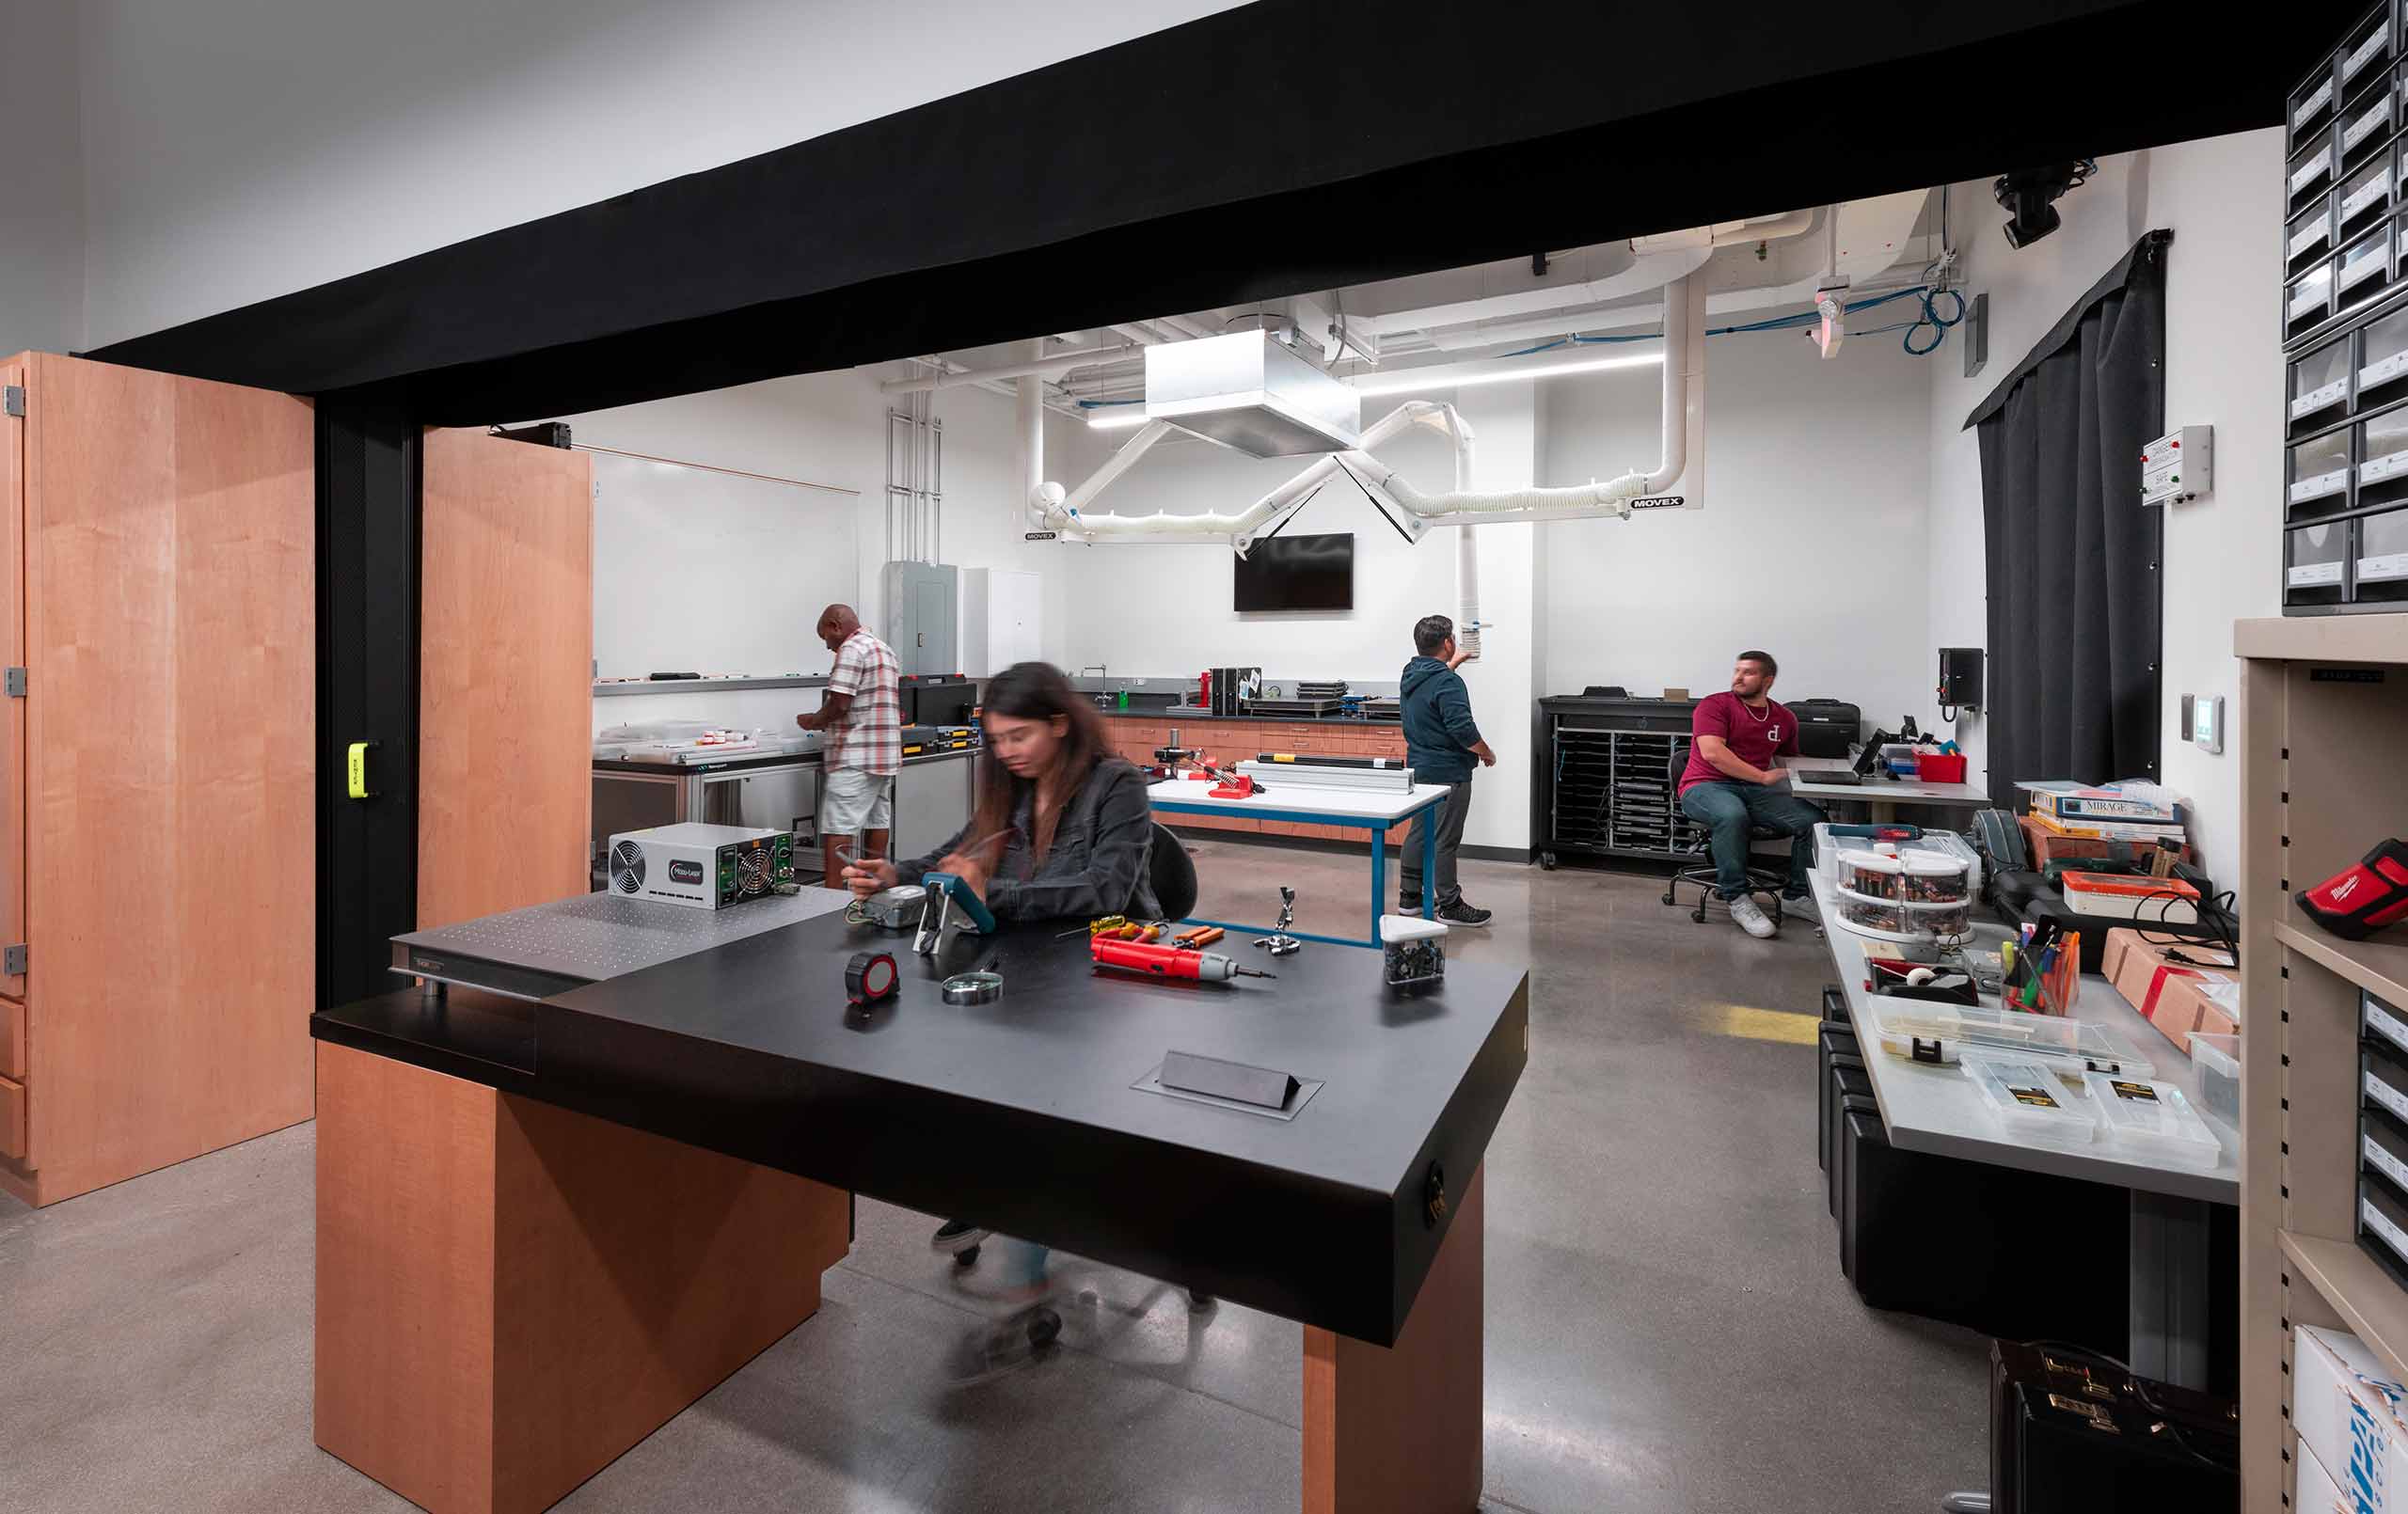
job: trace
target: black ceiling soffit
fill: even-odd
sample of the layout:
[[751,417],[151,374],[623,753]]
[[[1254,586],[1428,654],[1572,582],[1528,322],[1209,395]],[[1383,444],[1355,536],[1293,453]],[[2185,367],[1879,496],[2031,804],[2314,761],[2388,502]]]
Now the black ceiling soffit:
[[[765,379],[1339,287],[2280,123],[2287,92],[2337,37],[2353,8],[2308,1],[2241,43],[2189,5],[2068,0],[2010,6],[1874,3],[1850,10],[1845,35],[1799,23],[1794,6],[1591,8],[1504,0],[1478,7],[1358,0],[1263,1],[823,136],[93,352],[101,359],[306,394],[401,404],[428,423],[467,425],[585,411]],[[1960,208],[1956,238],[1998,234],[1987,204]]]

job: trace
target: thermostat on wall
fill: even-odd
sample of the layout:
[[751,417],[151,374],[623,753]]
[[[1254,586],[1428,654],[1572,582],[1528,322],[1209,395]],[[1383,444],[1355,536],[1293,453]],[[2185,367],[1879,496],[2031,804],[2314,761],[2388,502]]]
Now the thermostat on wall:
[[2179,429],[2147,444],[2141,451],[2142,504],[2149,506],[2188,502],[2210,492],[2212,472],[2212,427],[2192,426]]

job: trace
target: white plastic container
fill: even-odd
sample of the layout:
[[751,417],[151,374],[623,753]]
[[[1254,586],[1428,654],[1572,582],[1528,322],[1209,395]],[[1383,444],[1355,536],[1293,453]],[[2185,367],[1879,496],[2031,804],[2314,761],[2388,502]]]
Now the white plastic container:
[[2068,1149],[2088,1148],[2094,1142],[2098,1121],[2095,1103],[2086,1085],[2069,1089],[2050,1065],[2039,1061],[1966,1052],[1959,1057],[1960,1071],[1972,1081],[1992,1119],[2008,1138],[2032,1145]]
[[2178,879],[2101,875],[2068,871],[2062,877],[2062,892],[2067,908],[2085,915],[2134,920],[2143,923],[2195,923],[2197,890]]
[[2168,1083],[2115,1078],[2092,1071],[2084,1079],[2093,1101],[2102,1114],[2109,1143],[2132,1153],[2195,1169],[2214,1168],[2220,1157],[2220,1142],[2178,1087]]
[[1880,999],[1873,1005],[1872,1031],[1884,1051],[1906,1059],[1941,1065],[1955,1064],[1964,1055],[2038,1062],[2050,1066],[2068,1087],[2078,1085],[2084,1072],[2097,1071],[2125,1078],[2151,1079],[2157,1069],[2147,1057],[2127,1049],[2100,1025],[2076,1019],[1910,1000]]
[[1384,915],[1379,922],[1384,950],[1384,978],[1387,986],[1402,988],[1441,983],[1445,975],[1444,943],[1450,928],[1444,922],[1407,916]]
[[2210,1113],[2237,1127],[2240,1120],[2240,1038],[2238,1034],[2194,1032],[2190,1034],[2190,1054],[2200,1078],[2201,1103]]
[[1910,943],[1957,939],[1971,935],[1970,907],[1962,902],[1925,903],[1864,896],[1850,889],[1840,888],[1836,901],[1839,923],[1856,933],[1880,939]]

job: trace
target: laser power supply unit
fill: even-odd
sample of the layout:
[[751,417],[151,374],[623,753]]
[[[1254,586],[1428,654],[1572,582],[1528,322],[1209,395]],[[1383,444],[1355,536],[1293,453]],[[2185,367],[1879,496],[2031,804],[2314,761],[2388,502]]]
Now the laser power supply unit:
[[794,882],[793,837],[789,831],[697,823],[684,823],[614,834],[609,846],[610,888],[618,894],[713,910],[771,894],[778,884]]

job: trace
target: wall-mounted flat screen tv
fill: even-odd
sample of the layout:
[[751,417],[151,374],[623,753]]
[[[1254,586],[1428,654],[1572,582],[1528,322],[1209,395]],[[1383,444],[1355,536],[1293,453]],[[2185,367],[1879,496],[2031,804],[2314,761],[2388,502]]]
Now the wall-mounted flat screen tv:
[[1234,559],[1234,608],[1239,611],[1295,611],[1352,609],[1354,594],[1354,536],[1351,532],[1314,535],[1278,536],[1256,543],[1244,559]]

